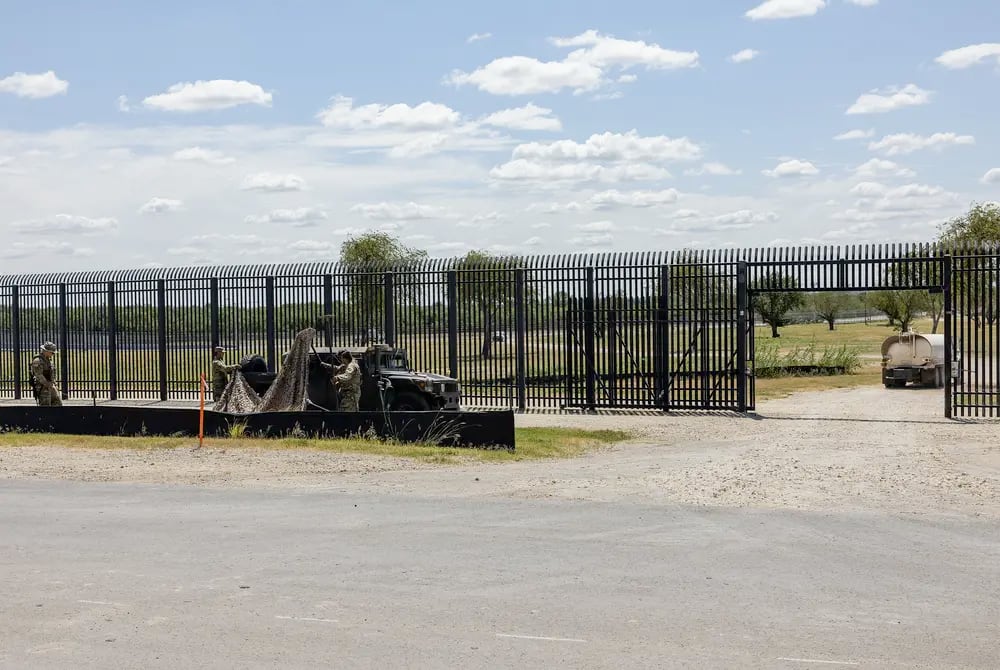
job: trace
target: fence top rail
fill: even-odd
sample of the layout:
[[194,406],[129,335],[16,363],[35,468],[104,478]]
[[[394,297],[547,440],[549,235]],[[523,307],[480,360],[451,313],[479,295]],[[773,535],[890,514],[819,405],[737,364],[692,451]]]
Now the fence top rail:
[[799,247],[771,247],[601,253],[596,254],[586,253],[502,257],[480,266],[463,264],[459,258],[434,258],[421,260],[405,266],[383,266],[351,267],[335,261],[285,264],[205,266],[85,271],[62,273],[45,273],[0,275],[0,286],[19,286],[96,283],[101,282],[147,282],[161,280],[183,280],[336,275],[393,271],[409,273],[429,273],[456,270],[488,270],[521,268],[527,270],[569,270],[587,268],[647,267],[660,265],[723,264],[744,261],[755,264],[847,262],[916,260],[951,255],[994,255],[1000,253],[1000,245],[968,245],[945,247],[932,243],[901,243]]

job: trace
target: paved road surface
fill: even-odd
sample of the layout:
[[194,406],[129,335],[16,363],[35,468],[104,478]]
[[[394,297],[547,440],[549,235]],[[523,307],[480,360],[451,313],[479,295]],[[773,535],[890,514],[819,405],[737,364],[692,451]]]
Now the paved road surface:
[[146,485],[7,480],[0,492],[0,668],[280,667],[285,668],[672,668],[996,667],[1000,634],[1000,525],[949,517],[909,521],[885,515],[736,510],[575,502],[361,495],[330,491],[218,490]]

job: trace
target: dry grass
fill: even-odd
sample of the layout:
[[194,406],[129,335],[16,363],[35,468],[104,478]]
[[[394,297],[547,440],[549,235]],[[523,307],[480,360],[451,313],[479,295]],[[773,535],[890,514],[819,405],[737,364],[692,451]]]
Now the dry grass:
[[[561,428],[517,428],[516,433],[516,451],[512,453],[506,451],[440,447],[417,444],[360,439],[331,439],[327,440],[306,438],[263,439],[241,438],[236,439],[218,438],[205,439],[204,444],[206,449],[314,450],[411,459],[422,463],[449,464],[480,462],[505,462],[547,459],[573,458],[604,446],[628,440],[632,435],[623,431],[601,430],[595,431]],[[5,433],[0,436],[0,448],[9,447],[59,446],[71,449],[95,449],[110,450],[121,449],[154,451],[197,447],[197,439],[185,437],[120,437],[65,435],[25,433]]]
[[763,400],[784,398],[799,392],[821,391],[881,385],[881,367],[868,365],[853,374],[839,375],[823,375],[789,376],[756,380],[756,394],[757,400]]

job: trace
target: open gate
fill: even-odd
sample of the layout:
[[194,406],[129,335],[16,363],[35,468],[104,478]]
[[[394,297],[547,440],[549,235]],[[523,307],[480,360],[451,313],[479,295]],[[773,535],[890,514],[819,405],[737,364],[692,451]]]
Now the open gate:
[[586,297],[572,301],[566,315],[566,391],[566,407],[593,408],[644,408],[664,410],[716,410],[744,412],[755,408],[753,376],[753,320],[749,305],[746,262],[675,264],[660,267],[654,290],[640,300],[620,301],[606,300],[598,304],[593,287],[588,287]]

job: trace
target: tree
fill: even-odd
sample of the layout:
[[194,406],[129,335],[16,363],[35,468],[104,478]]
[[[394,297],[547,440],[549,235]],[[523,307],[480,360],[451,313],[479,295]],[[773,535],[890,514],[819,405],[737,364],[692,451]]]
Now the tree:
[[[411,269],[428,256],[426,251],[408,247],[399,240],[382,231],[370,231],[359,236],[347,238],[341,245],[340,262],[350,274],[347,279],[349,300],[363,324],[362,344],[367,344],[372,330],[381,322],[385,307],[385,289],[383,273],[390,270],[402,270]],[[403,291],[413,291],[414,287],[405,287]],[[325,315],[322,320],[328,320],[331,315]]]
[[973,203],[969,211],[944,223],[940,228],[939,241],[945,245],[958,244],[1000,244],[1000,204],[994,203]]
[[515,257],[496,256],[480,250],[474,250],[469,252],[456,263],[459,295],[459,301],[471,307],[478,316],[478,321],[483,337],[480,352],[481,359],[491,359],[497,318],[503,308],[512,305],[515,298],[515,269],[521,262]]
[[883,312],[889,317],[890,325],[894,323],[898,324],[897,329],[902,332],[908,331],[914,320],[919,314],[929,310],[929,295],[926,291],[910,290],[890,290],[870,293],[870,304],[876,309]]
[[783,326],[788,325],[787,314],[794,309],[802,307],[805,302],[804,294],[794,291],[775,291],[774,288],[794,288],[796,284],[795,280],[791,277],[774,273],[765,278],[763,285],[769,288],[769,292],[754,292],[752,300],[753,310],[760,315],[762,320],[771,326],[772,338],[780,337],[778,329]]
[[835,330],[835,320],[844,313],[850,303],[850,296],[842,292],[822,292],[811,295],[811,299],[812,307],[818,316],[827,322],[830,331]]
[[[995,256],[984,255],[976,258],[957,259],[953,264],[952,291],[961,294],[959,309],[977,324],[993,325],[1000,317],[997,306],[1000,287],[996,278],[1000,271],[1000,267]],[[1000,203],[973,203],[968,212],[947,222],[941,227],[939,241],[946,247],[958,247],[953,251],[961,256],[963,247],[1000,246]]]

